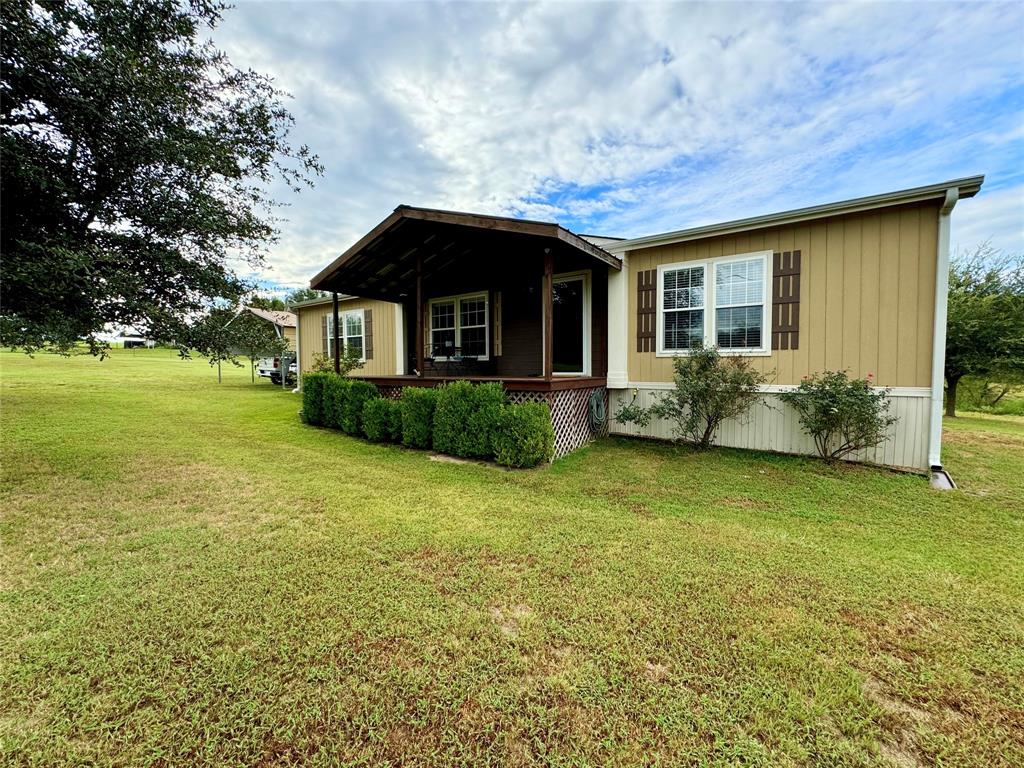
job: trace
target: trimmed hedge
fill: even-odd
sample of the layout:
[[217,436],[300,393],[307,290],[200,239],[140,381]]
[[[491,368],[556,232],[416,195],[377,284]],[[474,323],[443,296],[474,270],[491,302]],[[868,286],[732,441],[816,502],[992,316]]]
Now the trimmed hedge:
[[324,391],[325,383],[332,374],[318,373],[307,373],[302,376],[302,391],[303,417],[308,424],[319,426],[324,425],[325,421],[324,400]]
[[551,459],[554,449],[554,435],[549,406],[543,403],[525,403],[503,407],[500,413],[497,430],[494,435],[494,451],[496,463],[512,467],[532,467]]
[[475,386],[467,381],[457,381],[441,387],[438,392],[433,434],[433,448],[437,451],[463,457],[480,458],[489,458],[493,456],[493,439],[501,409],[508,403],[502,384],[495,382]]
[[377,397],[364,402],[362,420],[363,432],[369,440],[377,442],[400,442],[402,438],[402,410],[400,401]]
[[362,436],[362,423],[363,409],[366,402],[379,397],[379,393],[376,386],[369,382],[358,380],[349,380],[349,384],[341,411],[340,429],[347,434],[353,436]]
[[432,443],[434,413],[438,390],[429,388],[411,387],[405,387],[402,392],[401,400],[402,440],[404,445],[416,448],[430,448]]
[[323,410],[324,414],[323,421],[324,426],[335,429],[341,429],[342,420],[349,388],[352,382],[348,379],[334,374],[327,374],[323,387]]

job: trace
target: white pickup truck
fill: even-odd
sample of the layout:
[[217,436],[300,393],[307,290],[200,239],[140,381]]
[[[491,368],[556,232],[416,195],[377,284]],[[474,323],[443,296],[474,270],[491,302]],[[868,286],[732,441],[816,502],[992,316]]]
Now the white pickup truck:
[[269,378],[273,384],[279,385],[282,383],[281,376],[282,367],[287,366],[287,376],[286,383],[294,383],[297,372],[297,365],[295,361],[294,355],[286,355],[281,357],[267,357],[259,359],[257,363],[257,371],[259,376]]

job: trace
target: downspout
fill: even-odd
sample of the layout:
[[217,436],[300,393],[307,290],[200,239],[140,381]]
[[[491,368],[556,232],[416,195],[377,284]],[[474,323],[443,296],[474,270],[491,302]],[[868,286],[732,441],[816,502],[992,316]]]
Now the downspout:
[[301,392],[302,367],[301,348],[301,311],[295,311],[296,323],[295,345],[296,359],[296,386],[293,392]]
[[934,309],[933,343],[931,394],[931,410],[928,455],[929,466],[934,471],[942,471],[941,454],[944,370],[948,298],[950,230],[951,213],[959,198],[959,189],[955,187],[946,190],[944,201],[939,211],[939,225],[937,245]]

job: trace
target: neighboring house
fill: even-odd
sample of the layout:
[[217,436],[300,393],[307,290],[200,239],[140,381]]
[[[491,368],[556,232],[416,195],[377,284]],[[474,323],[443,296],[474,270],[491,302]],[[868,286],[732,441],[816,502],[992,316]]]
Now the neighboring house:
[[[718,346],[723,354],[745,355],[769,378],[764,405],[719,430],[719,444],[794,453],[813,453],[813,446],[777,395],[815,372],[841,369],[890,389],[896,423],[889,440],[860,459],[920,470],[940,466],[941,418],[950,214],[958,199],[976,195],[984,179],[978,176],[914,189],[629,240],[579,236],[555,224],[402,206],[311,280],[312,288],[339,293],[336,307],[348,333],[362,320],[364,350],[373,344],[375,367],[357,372],[394,397],[406,386],[432,386],[451,379],[501,380],[514,401],[543,400],[551,404],[557,455],[564,455],[605,428],[591,417],[603,399],[612,413],[635,397],[645,404],[672,385],[672,357],[684,354],[697,339]],[[300,304],[300,343],[325,352],[332,343],[332,299]],[[643,430],[609,421],[610,432],[670,438],[670,424],[656,423]]]
[[255,307],[245,306],[239,311],[247,311],[258,317],[272,323],[279,338],[284,338],[288,343],[289,349],[295,350],[296,342],[297,320],[295,313],[285,311],[267,310]]

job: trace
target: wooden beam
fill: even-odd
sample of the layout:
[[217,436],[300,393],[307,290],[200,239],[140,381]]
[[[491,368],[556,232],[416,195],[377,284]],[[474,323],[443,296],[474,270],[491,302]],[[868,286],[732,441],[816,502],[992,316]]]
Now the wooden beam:
[[338,342],[339,330],[339,301],[337,292],[332,292],[332,303],[333,325],[332,334],[334,372],[340,375],[340,346]]
[[419,375],[423,375],[425,362],[424,357],[423,296],[422,255],[417,251],[416,260],[416,293],[415,304],[416,320],[415,324],[416,332],[415,346],[416,354],[416,369]]
[[545,248],[544,257],[543,300],[543,313],[544,377],[545,381],[551,381],[553,376],[553,255],[550,248]]

